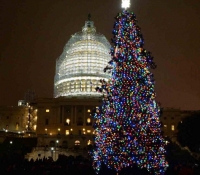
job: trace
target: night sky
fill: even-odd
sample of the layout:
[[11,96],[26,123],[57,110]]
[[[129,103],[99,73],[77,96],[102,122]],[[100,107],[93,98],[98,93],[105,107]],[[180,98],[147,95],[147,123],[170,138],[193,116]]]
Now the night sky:
[[[81,30],[87,18],[87,14],[91,13],[94,22],[98,32],[104,34],[110,42],[111,41],[114,18],[121,10],[121,0],[0,0],[0,83],[0,105],[17,105],[17,101],[24,98],[24,93],[30,89],[34,90],[38,97],[53,97],[53,89],[55,69],[55,62],[62,52],[64,46],[69,39],[71,35]],[[156,81],[156,85],[157,101],[161,102],[161,107],[169,107],[180,108],[184,110],[195,110],[200,109],[200,43],[200,0],[131,0],[131,7],[129,11],[135,12],[139,23],[138,24],[141,28],[145,43],[144,48],[151,51],[158,68],[153,71]]]

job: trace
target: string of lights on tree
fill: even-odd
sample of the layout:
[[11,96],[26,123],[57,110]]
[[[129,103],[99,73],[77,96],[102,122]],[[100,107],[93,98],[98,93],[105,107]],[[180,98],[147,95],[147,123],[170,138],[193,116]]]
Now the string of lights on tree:
[[[94,115],[95,121],[95,148],[93,152],[93,166],[97,173],[100,171],[102,163],[106,165],[109,168],[114,169],[118,172],[125,167],[131,167],[136,164],[139,168],[145,168],[149,171],[153,170],[155,174],[163,174],[168,166],[168,164],[165,158],[165,149],[166,143],[161,134],[161,124],[159,120],[160,112],[160,108],[155,99],[156,95],[154,88],[155,82],[153,74],[149,70],[157,68],[150,53],[143,48],[144,42],[140,28],[137,24],[136,15],[125,10],[123,12],[118,14],[115,19],[112,42],[114,46],[111,49],[111,59],[108,66],[103,71],[111,71],[112,75],[109,81],[101,80],[101,87],[97,87],[96,90],[102,94],[102,105],[96,108],[96,111]],[[124,0],[128,3],[130,1]]]

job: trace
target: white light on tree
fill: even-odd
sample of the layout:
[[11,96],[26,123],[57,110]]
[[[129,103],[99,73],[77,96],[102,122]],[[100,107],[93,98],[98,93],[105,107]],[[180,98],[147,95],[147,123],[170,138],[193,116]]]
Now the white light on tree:
[[130,7],[130,0],[122,0],[122,8],[126,9]]

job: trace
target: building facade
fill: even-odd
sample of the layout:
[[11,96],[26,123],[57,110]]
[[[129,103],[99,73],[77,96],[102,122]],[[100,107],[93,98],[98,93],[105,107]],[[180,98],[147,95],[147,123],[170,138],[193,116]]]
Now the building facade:
[[16,132],[21,132],[26,130],[26,126],[27,122],[26,120],[28,116],[28,107],[22,106],[0,106],[0,130],[3,131],[7,132],[10,131],[18,133]]
[[162,123],[162,128],[164,136],[173,137],[175,136],[177,132],[177,128],[178,124],[182,119],[181,111],[180,109],[170,108],[164,108],[162,109],[162,113],[160,119],[160,120]]
[[36,131],[37,125],[37,109],[33,106],[28,105],[28,103],[22,105],[21,100],[18,102],[18,106],[0,106],[0,129],[1,135],[8,136],[24,136],[29,133],[29,134],[33,133],[33,135]]
[[36,132],[38,137],[38,146],[55,146],[59,140],[59,147],[66,147],[72,149],[77,146],[80,148],[85,149],[88,145],[92,144],[94,135],[93,122],[92,113],[100,103],[99,99],[89,98],[84,99],[74,98],[52,98],[48,99],[38,99],[37,107],[38,111],[38,115],[37,128]]
[[162,128],[164,136],[167,136],[171,138],[176,137],[178,130],[177,128],[180,121],[181,123],[182,121],[185,117],[191,116],[194,113],[199,111],[189,110],[183,110],[175,108],[163,108],[162,111],[162,113],[160,117],[160,121],[162,122]]

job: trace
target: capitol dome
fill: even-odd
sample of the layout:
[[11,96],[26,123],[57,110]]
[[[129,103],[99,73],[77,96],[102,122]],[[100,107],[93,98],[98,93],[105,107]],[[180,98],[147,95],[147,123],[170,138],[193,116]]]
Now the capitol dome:
[[100,96],[99,92],[96,92],[95,88],[100,85],[99,79],[103,79],[107,80],[110,76],[110,74],[103,71],[107,64],[111,60],[110,51],[110,45],[105,36],[101,34],[96,32],[96,27],[95,29],[94,24],[90,19],[89,15],[88,20],[83,27],[81,32],[76,33],[72,35],[70,39],[65,46],[61,55],[56,61],[56,72],[54,80],[54,98],[61,97],[78,97],[82,96],[91,97]]

